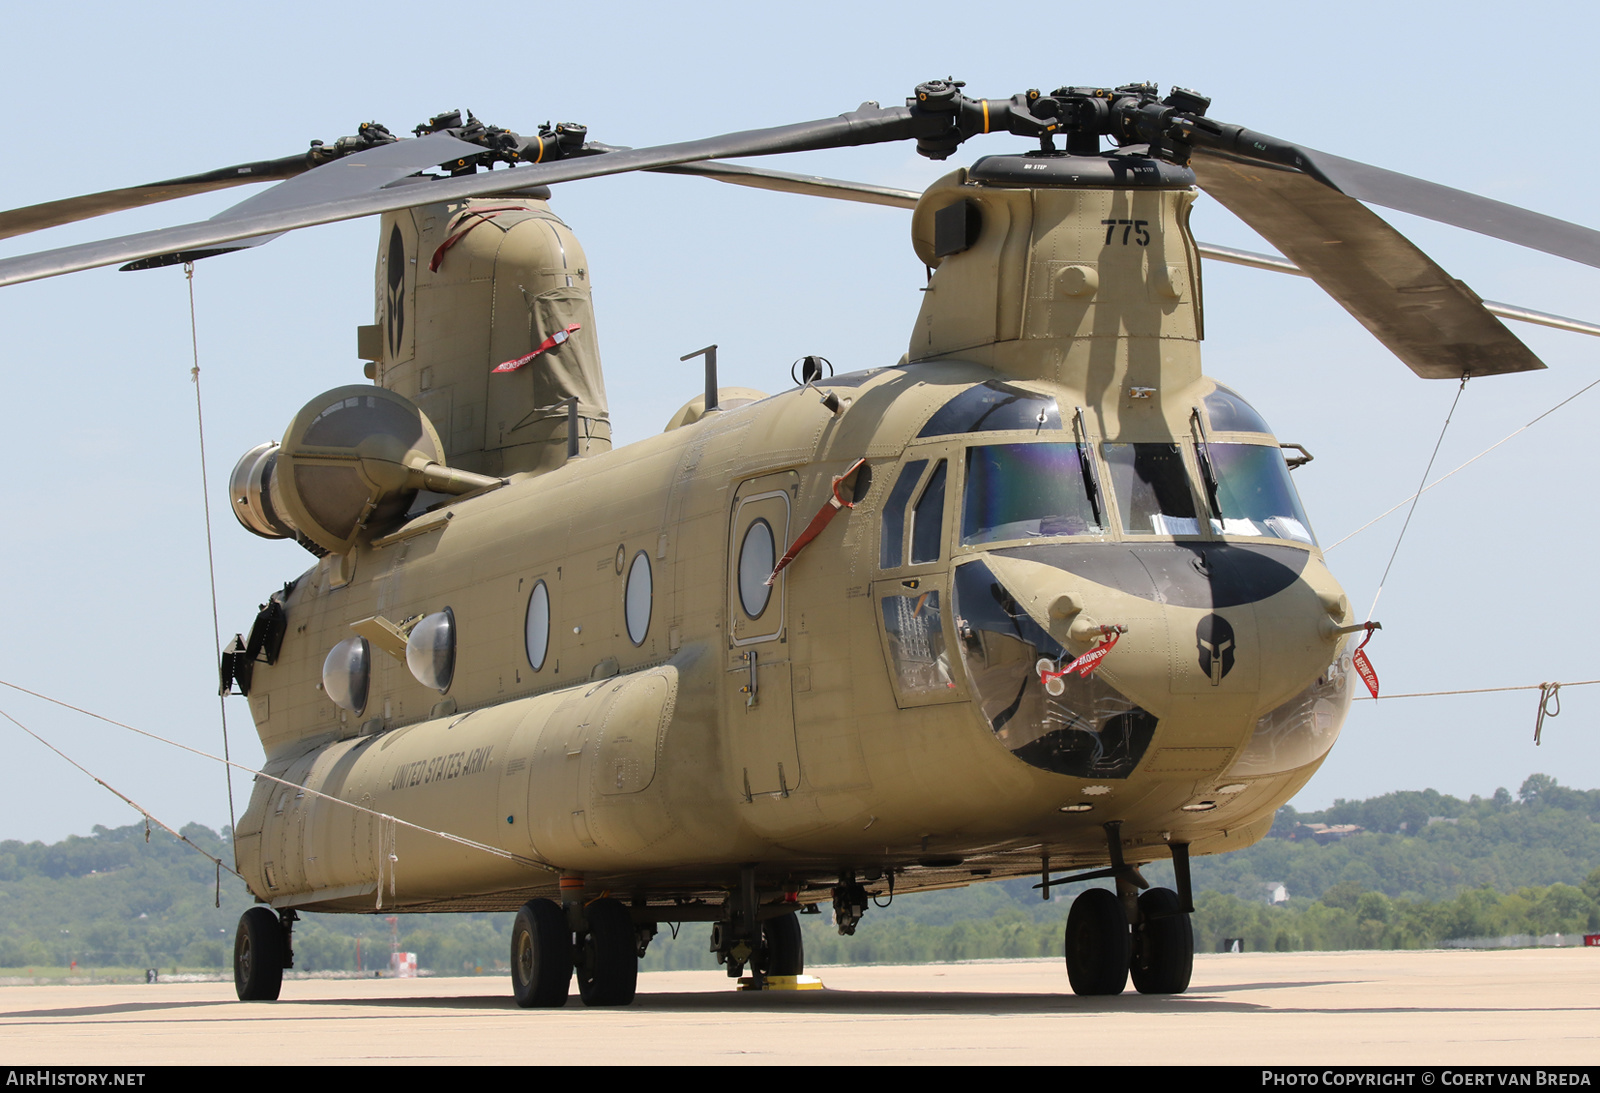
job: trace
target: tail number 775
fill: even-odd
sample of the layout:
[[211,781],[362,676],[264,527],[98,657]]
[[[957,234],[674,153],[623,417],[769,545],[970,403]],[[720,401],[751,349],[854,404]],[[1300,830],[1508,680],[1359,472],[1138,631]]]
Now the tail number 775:
[[1107,227],[1105,245],[1112,245],[1117,229],[1122,228],[1120,244],[1129,246],[1130,234],[1139,246],[1147,246],[1150,242],[1150,234],[1148,230],[1149,220],[1105,219],[1100,222]]

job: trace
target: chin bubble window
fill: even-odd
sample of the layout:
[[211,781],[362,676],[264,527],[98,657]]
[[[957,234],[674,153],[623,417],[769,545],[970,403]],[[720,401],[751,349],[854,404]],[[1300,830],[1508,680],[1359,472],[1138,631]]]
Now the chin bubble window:
[[652,608],[652,580],[650,563],[647,553],[642,550],[635,555],[628,572],[625,594],[625,619],[629,637],[634,645],[642,645],[648,633]]
[[413,627],[406,646],[406,663],[414,677],[425,686],[443,693],[448,690],[452,680],[455,661],[456,626],[452,610],[447,606],[443,611],[428,614]]
[[365,638],[353,637],[336,644],[325,659],[322,677],[324,691],[332,701],[345,710],[359,714],[366,706],[370,677],[371,654],[369,644]]
[[535,671],[541,670],[548,654],[550,634],[550,600],[548,588],[544,580],[539,580],[530,595],[526,616],[525,630],[526,652],[530,666]]

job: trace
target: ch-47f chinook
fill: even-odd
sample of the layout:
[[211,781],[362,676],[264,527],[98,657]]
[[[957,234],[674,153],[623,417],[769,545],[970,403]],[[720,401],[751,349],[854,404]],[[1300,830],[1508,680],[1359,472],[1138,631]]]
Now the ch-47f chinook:
[[[1188,226],[1198,186],[1240,215],[1424,377],[1477,376],[1543,367],[1482,303],[1360,202],[1382,203],[1600,266],[1596,232],[1212,121],[1202,96],[1138,85],[973,100],[952,81],[932,81],[903,106],[653,149],[611,149],[564,125],[528,138],[449,115],[398,141],[379,125],[309,155],[0,214],[4,235],[238,181],[295,176],[208,222],[0,262],[0,284],[115,262],[157,265],[249,246],[290,228],[380,213],[376,322],[359,332],[370,380],[312,398],[278,441],[248,451],[230,482],[235,515],[255,534],[296,540],[318,560],[272,596],[223,658],[224,687],[245,694],[268,760],[234,838],[238,869],[260,902],[240,922],[234,959],[240,998],[277,998],[296,912],[513,911],[512,988],[522,1006],[564,1005],[574,971],[587,1004],[631,1002],[639,957],[662,922],[707,921],[721,961],[758,984],[803,970],[798,915],[829,901],[840,930],[853,933],[872,896],[1029,875],[1114,882],[1077,897],[1066,922],[1066,970],[1078,993],[1183,992],[1192,962],[1188,858],[1252,844],[1324,760],[1352,699],[1352,636],[1365,629],[1324,563],[1277,438],[1244,398],[1201,373],[1201,251]],[[549,184],[629,170],[672,170],[773,189],[913,206],[912,243],[931,277],[903,360],[842,376],[809,357],[795,388],[776,395],[716,385],[713,346],[704,390],[657,437],[613,451],[584,251],[547,202]],[[938,159],[989,131],[1036,139],[1035,149],[981,158],[917,195],[709,160],[903,139]],[[1141,865],[1172,860],[1178,889],[1149,889]]]

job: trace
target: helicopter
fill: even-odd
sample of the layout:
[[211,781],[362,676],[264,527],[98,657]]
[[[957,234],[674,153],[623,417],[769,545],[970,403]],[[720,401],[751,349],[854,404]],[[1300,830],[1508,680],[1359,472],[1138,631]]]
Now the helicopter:
[[[1481,376],[1543,367],[1477,299],[1355,199],[1396,203],[1592,263],[1594,233],[1211,121],[1203,96],[1137,84],[973,100],[953,81],[931,81],[901,107],[656,149],[612,149],[565,125],[525,138],[445,115],[404,142],[373,126],[331,150],[254,171],[231,170],[0,216],[6,232],[236,178],[295,176],[211,222],[0,262],[0,284],[105,264],[191,261],[324,220],[381,214],[376,321],[358,335],[371,379],[311,399],[280,441],[247,451],[229,488],[237,516],[255,534],[298,541],[318,561],[272,596],[223,657],[224,687],[245,694],[268,760],[236,835],[237,866],[261,902],[240,921],[234,965],[241,998],[277,997],[297,911],[513,910],[512,990],[525,1006],[563,1005],[574,973],[588,1004],[631,1002],[639,956],[661,922],[709,921],[720,960],[758,985],[804,969],[796,914],[830,901],[839,928],[853,932],[874,895],[1038,874],[1042,885],[1108,877],[1075,901],[1066,926],[1067,973],[1080,994],[1183,991],[1192,959],[1187,858],[1253,843],[1332,747],[1352,696],[1354,611],[1323,562],[1276,437],[1246,400],[1200,373],[1201,253],[1187,225],[1197,184],[1253,225],[1421,376]],[[903,360],[843,376],[810,359],[782,394],[719,388],[708,350],[705,387],[656,438],[612,451],[584,253],[539,186],[627,170],[683,170],[785,190],[874,197],[869,188],[706,161],[867,141],[912,140],[933,159],[991,131],[1038,140],[1037,150],[982,159],[917,196],[912,240],[931,277]],[[1138,867],[1170,857],[1177,890],[1147,889]]]

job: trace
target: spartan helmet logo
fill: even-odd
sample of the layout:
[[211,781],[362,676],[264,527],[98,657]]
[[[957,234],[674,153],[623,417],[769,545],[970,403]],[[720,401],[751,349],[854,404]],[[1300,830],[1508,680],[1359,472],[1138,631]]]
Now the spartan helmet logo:
[[1213,686],[1217,686],[1233,667],[1235,659],[1235,638],[1233,629],[1229,623],[1219,615],[1209,613],[1199,621],[1196,633],[1200,670],[1209,677]]
[[391,362],[400,358],[404,317],[404,286],[406,267],[405,244],[397,223],[393,228],[389,243],[387,266],[387,286],[385,314]]

